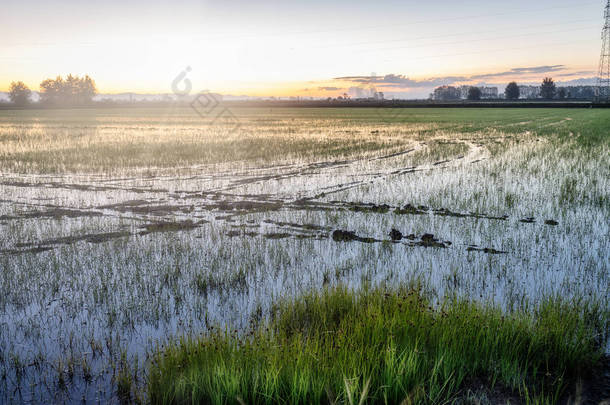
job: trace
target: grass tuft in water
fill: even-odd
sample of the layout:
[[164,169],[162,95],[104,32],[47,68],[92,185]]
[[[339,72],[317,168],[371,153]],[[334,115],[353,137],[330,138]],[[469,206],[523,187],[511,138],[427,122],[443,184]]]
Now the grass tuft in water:
[[443,403],[455,400],[467,392],[469,382],[482,379],[491,387],[498,385],[527,400],[554,403],[577,378],[586,374],[600,358],[601,331],[607,330],[607,314],[592,306],[566,302],[556,298],[545,300],[536,310],[506,314],[495,308],[458,299],[447,299],[444,304],[433,307],[420,290],[404,288],[387,292],[381,289],[352,292],[343,287],[307,295],[293,302],[286,301],[274,306],[270,320],[240,337],[228,332],[214,332],[197,340],[185,339],[156,353],[149,374],[148,392],[151,403],[204,403],[209,404],[244,403],[288,403],[293,404],[334,403]]

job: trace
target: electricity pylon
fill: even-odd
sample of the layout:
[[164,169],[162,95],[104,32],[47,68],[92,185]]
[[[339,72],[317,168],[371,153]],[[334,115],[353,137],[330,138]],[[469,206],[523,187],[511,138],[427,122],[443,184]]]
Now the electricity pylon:
[[598,78],[598,101],[610,102],[610,0],[608,0],[605,8],[604,17],[605,22],[602,33],[602,47],[600,59]]

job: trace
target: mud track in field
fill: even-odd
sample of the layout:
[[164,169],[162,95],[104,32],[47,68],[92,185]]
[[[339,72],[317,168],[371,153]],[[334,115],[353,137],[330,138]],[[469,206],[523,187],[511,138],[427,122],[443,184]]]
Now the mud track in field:
[[[321,199],[352,189],[425,171],[448,169],[464,163],[474,164],[490,157],[484,145],[466,140],[459,140],[470,148],[466,155],[416,166],[400,167],[401,161],[407,155],[427,148],[427,143],[421,142],[413,147],[372,158],[267,166],[235,171],[227,170],[186,177],[164,176],[153,178],[125,178],[119,179],[91,178],[86,182],[74,182],[83,176],[56,176],[25,176],[27,181],[21,178],[5,178],[0,184],[7,192],[47,194],[53,191],[115,196],[122,201],[85,207],[69,207],[43,203],[54,198],[46,198],[1,200],[0,204],[8,204],[20,208],[10,215],[0,215],[0,226],[9,224],[13,221],[42,220],[57,220],[102,217],[128,219],[138,223],[129,227],[123,226],[111,232],[70,236],[27,243],[20,243],[0,251],[9,255],[46,252],[56,247],[80,243],[102,243],[117,239],[141,237],[151,234],[194,231],[211,222],[224,222],[229,224],[231,229],[226,235],[232,237],[261,237],[272,240],[289,239],[331,239],[337,242],[377,243],[388,242],[413,247],[450,248],[453,242],[438,239],[431,234],[402,236],[401,232],[393,229],[388,238],[379,239],[317,224],[302,224],[277,221],[271,218],[243,219],[254,215],[265,216],[276,213],[318,211],[359,215],[431,216],[460,218],[466,220],[488,220],[535,224],[536,218],[512,219],[507,215],[498,216],[472,212],[456,212],[445,208],[418,206],[407,203],[401,206]],[[467,251],[494,254],[507,253],[496,249],[462,244]],[[203,187],[200,192],[190,189],[169,191],[174,181]],[[281,182],[302,182],[301,188],[283,190]],[[252,187],[269,187],[273,192],[252,192]],[[124,199],[129,194],[141,195],[138,199]],[[353,181],[340,182],[340,174]],[[545,224],[556,226],[557,222],[547,219]]]

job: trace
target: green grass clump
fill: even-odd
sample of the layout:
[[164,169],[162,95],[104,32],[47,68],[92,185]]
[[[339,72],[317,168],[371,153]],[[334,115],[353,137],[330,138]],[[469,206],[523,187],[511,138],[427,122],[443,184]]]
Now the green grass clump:
[[558,299],[549,299],[532,312],[514,312],[508,315],[496,308],[453,298],[434,308],[419,290],[405,288],[388,292],[380,289],[356,292],[338,288],[307,295],[294,302],[284,302],[275,307],[270,320],[255,327],[244,337],[226,332],[216,332],[195,340],[186,339],[157,353],[154,357],[149,374],[149,400],[153,403],[257,404],[372,403],[444,403],[456,400],[474,379],[484,380],[492,387],[498,384],[530,399],[554,403],[576,377],[590,370],[599,359],[600,330],[605,330],[605,316],[590,306],[565,303]]

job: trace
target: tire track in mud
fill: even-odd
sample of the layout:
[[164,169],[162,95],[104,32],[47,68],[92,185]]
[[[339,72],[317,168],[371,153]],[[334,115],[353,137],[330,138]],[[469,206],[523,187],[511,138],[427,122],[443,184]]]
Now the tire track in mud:
[[133,187],[132,188],[128,188],[105,186],[86,184],[62,183],[58,182],[34,183],[31,183],[20,181],[0,181],[0,186],[9,186],[21,188],[33,188],[60,189],[74,191],[101,192],[116,191],[138,193],[155,193],[170,192],[166,189],[149,189]]
[[[399,176],[421,172],[450,168],[459,164],[462,160],[474,163],[488,159],[490,155],[485,149],[483,144],[477,144],[467,141],[460,141],[468,146],[469,150],[467,154],[463,156],[459,156],[453,159],[447,159],[424,165],[407,167],[396,169],[391,169],[384,172],[370,173],[361,175],[365,179],[345,184],[339,184],[334,191],[330,185],[331,190],[320,193],[308,198],[308,199],[315,200],[362,186],[375,184],[380,181],[389,181],[392,176]],[[385,156],[377,159],[388,159],[394,157],[402,156],[409,153],[421,150],[428,147],[427,143],[420,143],[418,147],[405,151]]]
[[[37,181],[27,182],[22,179],[0,181],[0,186],[9,186],[25,188],[45,188],[95,192],[127,192],[143,194],[150,193],[169,193],[167,188],[121,187],[120,182],[136,181],[184,181],[194,180],[215,181],[225,178],[229,179],[229,184],[222,187],[207,189],[208,192],[224,193],[238,189],[245,186],[272,181],[285,180],[298,177],[329,174],[322,172],[341,168],[345,168],[368,161],[380,161],[402,156],[422,149],[426,147],[425,143],[420,143],[414,147],[406,150],[378,157],[348,160],[324,161],[304,164],[288,165],[272,165],[265,168],[258,168],[236,171],[238,172],[228,170],[224,172],[186,177],[153,177],[146,179],[128,178],[120,179],[100,179],[92,183],[72,183],[57,181],[49,181],[41,182]],[[33,180],[44,179],[61,179],[56,176],[30,176]],[[270,170],[276,170],[279,168],[284,169],[295,169],[285,173],[264,173]],[[400,172],[404,173],[411,172],[414,168],[406,168],[393,171],[396,173]],[[252,171],[262,171],[263,173],[252,176]],[[374,176],[374,174],[364,174],[361,176]],[[120,183],[117,185],[110,185],[106,183]],[[387,172],[380,175],[388,175]],[[364,179],[360,183],[365,184]],[[447,162],[437,162],[437,164]]]
[[[509,216],[495,216],[476,213],[455,212],[447,209],[436,209],[408,204],[402,207],[338,201],[320,202],[304,200],[286,204],[245,201],[235,201],[224,200],[205,205],[201,205],[188,213],[205,212],[215,216],[212,220],[230,222],[232,230],[226,235],[231,237],[242,236],[254,237],[259,236],[269,239],[284,239],[288,238],[320,240],[330,238],[337,242],[342,241],[369,243],[389,242],[398,243],[395,235],[400,232],[394,230],[390,233],[391,239],[379,239],[357,236],[352,231],[334,229],[325,225],[292,223],[265,219],[261,223],[251,220],[241,224],[233,223],[240,217],[256,213],[274,213],[282,211],[305,211],[318,210],[336,212],[350,212],[362,214],[381,214],[452,217],[468,219],[508,221]],[[185,212],[185,206],[164,206],[159,210],[159,206],[150,206],[145,200],[136,200],[99,208],[114,209],[119,212],[137,214],[154,214],[166,219],[151,220],[150,217],[138,219],[147,222],[139,226],[136,232],[124,228],[114,232],[73,236],[45,240],[38,242],[17,244],[15,248],[0,250],[0,253],[12,255],[30,253],[41,253],[62,245],[69,245],[81,242],[102,243],[115,239],[149,235],[155,233],[191,231],[211,222],[203,218],[196,222],[191,219],[183,220],[176,220],[176,211]],[[415,235],[405,236],[410,241],[403,244],[412,247],[434,247],[445,248],[453,244],[448,241],[440,241],[425,234],[417,242]],[[495,254],[508,253],[489,248],[481,248],[475,245],[468,245],[467,250]],[[260,229],[269,225],[275,228],[271,232],[264,232]],[[31,219],[33,215],[29,214],[23,217],[13,217],[10,219]],[[535,219],[529,218],[517,223],[532,223]],[[546,225],[557,225],[556,221],[545,221]],[[76,218],[83,213],[75,212]]]
[[[17,214],[0,216],[0,225],[9,221],[33,219],[51,219],[99,217],[105,216],[141,222],[137,231],[123,227],[113,232],[72,236],[45,240],[39,242],[18,244],[13,248],[0,250],[1,254],[41,253],[59,246],[82,242],[101,243],[115,239],[142,236],[153,233],[191,231],[213,221],[228,222],[233,229],[227,236],[260,236],[270,239],[338,239],[341,234],[351,241],[368,243],[397,242],[394,238],[379,240],[373,238],[357,236],[348,230],[339,230],[315,224],[279,223],[267,218],[260,223],[237,224],[240,217],[252,214],[273,213],[283,211],[318,211],[405,215],[423,215],[481,220],[493,220],[508,221],[508,215],[496,216],[477,213],[455,212],[442,208],[416,207],[410,204],[399,207],[336,200],[320,202],[322,198],[379,181],[390,181],[394,177],[424,171],[451,168],[464,162],[473,163],[489,158],[490,154],[482,143],[460,140],[469,147],[466,155],[417,166],[389,169],[353,175],[363,178],[350,182],[324,186],[313,190],[314,194],[299,192],[282,197],[281,193],[239,194],[229,192],[249,185],[293,178],[317,175],[331,177],[335,169],[353,167],[357,173],[357,164],[395,159],[428,147],[426,142],[419,143],[416,147],[372,158],[351,160],[324,161],[305,164],[287,165],[273,165],[260,169],[254,177],[249,170],[226,171],[219,176],[230,179],[230,183],[224,187],[202,191],[169,191],[161,188],[120,187],[120,182],[133,182],[134,178],[112,179],[117,185],[63,183],[59,181],[41,182],[29,182],[13,180],[1,181],[0,185],[34,189],[59,189],[88,192],[129,192],[152,195],[157,198],[130,200],[83,209],[68,208],[47,204],[22,202],[6,200],[1,202],[12,204],[22,204],[41,209]],[[411,234],[407,246],[446,247],[452,244],[426,238],[416,241]],[[483,248],[473,245],[467,245],[467,250],[494,254],[507,253],[491,248]],[[212,174],[178,179],[182,181],[208,179],[217,176]],[[279,168],[295,168],[287,173],[268,173]],[[260,232],[262,225],[275,227],[272,232],[264,233]],[[535,222],[534,218],[520,220],[520,224]],[[546,220],[545,225],[558,225],[554,220]]]
[[370,162],[384,160],[405,155],[420,149],[421,144],[416,147],[382,156],[378,157],[347,160],[324,161],[302,164],[270,166],[270,170],[279,168],[292,170],[287,173],[275,173],[253,176],[248,176],[250,171],[246,172],[242,171],[238,173],[234,172],[229,172],[225,173],[225,177],[237,177],[242,173],[247,174],[242,178],[235,179],[227,186],[210,190],[216,192],[227,192],[244,186],[251,185],[273,180],[284,180],[298,177],[309,176],[316,174],[324,174],[317,171],[345,168],[368,161]]

